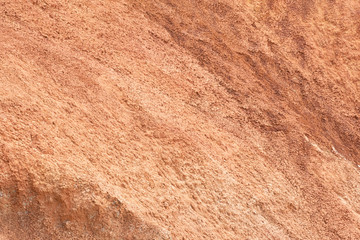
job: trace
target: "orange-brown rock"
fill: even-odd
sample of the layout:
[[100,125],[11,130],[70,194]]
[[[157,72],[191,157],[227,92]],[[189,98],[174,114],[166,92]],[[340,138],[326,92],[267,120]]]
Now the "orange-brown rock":
[[358,0],[238,1],[222,0],[148,0],[91,1],[83,0],[1,0],[0,8],[0,239],[293,239],[360,239],[360,4]]

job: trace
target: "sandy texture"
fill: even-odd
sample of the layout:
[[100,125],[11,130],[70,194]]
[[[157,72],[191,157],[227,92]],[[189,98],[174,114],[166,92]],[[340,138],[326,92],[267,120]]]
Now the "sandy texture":
[[310,239],[360,239],[360,2],[356,0],[337,1],[333,0],[266,1],[194,0],[118,0],[91,1],[87,0],[0,0],[0,239]]

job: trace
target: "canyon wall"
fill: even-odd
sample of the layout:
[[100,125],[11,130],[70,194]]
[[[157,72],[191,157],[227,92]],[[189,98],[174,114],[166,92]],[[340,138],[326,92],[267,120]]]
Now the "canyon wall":
[[262,1],[196,0],[118,0],[93,1],[77,0],[1,0],[0,8],[0,239],[313,239],[360,239],[360,4],[358,0]]

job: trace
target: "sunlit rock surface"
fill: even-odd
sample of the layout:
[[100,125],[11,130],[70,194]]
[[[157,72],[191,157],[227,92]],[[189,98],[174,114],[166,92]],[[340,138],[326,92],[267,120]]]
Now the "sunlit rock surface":
[[1,0],[0,8],[0,239],[310,239],[360,239],[360,2],[356,0],[249,1],[211,0],[148,0],[91,1],[85,0]]

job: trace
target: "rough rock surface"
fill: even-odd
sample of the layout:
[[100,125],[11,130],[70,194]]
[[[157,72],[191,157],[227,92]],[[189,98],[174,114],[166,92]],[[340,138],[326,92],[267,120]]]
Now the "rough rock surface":
[[317,239],[360,239],[360,2],[356,0],[249,1],[211,0],[118,0],[91,1],[85,0],[0,0],[0,239]]

